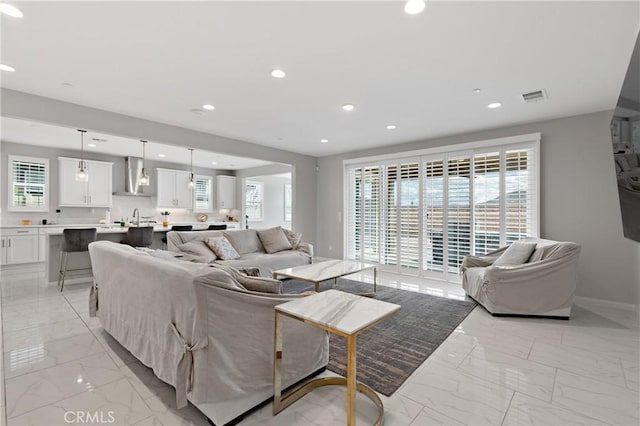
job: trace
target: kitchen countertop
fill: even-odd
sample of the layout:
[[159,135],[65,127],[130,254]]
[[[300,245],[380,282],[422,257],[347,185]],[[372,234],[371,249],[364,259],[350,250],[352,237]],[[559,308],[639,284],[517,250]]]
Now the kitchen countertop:
[[[109,225],[105,224],[93,224],[89,223],[85,224],[79,224],[58,224],[36,225],[6,225],[0,226],[0,229],[29,228],[39,228],[49,235],[61,235],[64,228],[85,228],[96,227],[98,233],[126,233],[129,226],[132,225],[122,227],[119,225],[114,223]],[[176,225],[192,225],[194,230],[200,230],[208,228],[209,225],[216,224],[239,225],[239,222],[171,222],[169,226],[165,227],[160,224],[153,224],[154,232],[165,232],[171,230],[171,226]],[[141,226],[145,226],[143,223]]]

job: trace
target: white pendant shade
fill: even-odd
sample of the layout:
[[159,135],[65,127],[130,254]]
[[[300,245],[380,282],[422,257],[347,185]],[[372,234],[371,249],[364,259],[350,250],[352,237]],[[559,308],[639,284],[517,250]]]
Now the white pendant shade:
[[79,162],[78,169],[76,172],[75,177],[75,181],[86,182],[89,180],[89,176],[86,164],[84,160],[84,148],[83,137],[87,130],[82,130],[78,129],[81,135],[81,159]]

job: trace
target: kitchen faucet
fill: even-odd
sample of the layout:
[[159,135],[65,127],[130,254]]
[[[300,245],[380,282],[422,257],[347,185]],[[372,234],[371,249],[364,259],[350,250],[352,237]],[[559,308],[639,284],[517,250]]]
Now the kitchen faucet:
[[135,208],[133,212],[133,217],[135,225],[139,227],[140,225],[140,213],[138,208]]

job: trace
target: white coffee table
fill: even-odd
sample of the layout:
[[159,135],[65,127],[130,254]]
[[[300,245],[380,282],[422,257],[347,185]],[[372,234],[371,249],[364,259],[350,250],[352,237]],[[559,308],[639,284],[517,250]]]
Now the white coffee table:
[[[274,362],[273,366],[274,394],[273,415],[277,414],[314,389],[330,385],[341,385],[347,387],[347,426],[355,425],[356,417],[356,390],[369,397],[378,408],[378,417],[374,425],[383,425],[384,410],[382,402],[374,390],[362,383],[357,382],[356,348],[358,335],[363,332],[399,312],[401,306],[332,289],[275,306]],[[282,316],[297,320],[347,338],[347,377],[327,377],[312,380],[283,396],[282,391],[282,381],[283,335]]]
[[287,277],[313,283],[315,286],[315,291],[319,292],[319,283],[324,281],[333,279],[335,285],[337,278],[354,273],[360,272],[365,270],[372,269],[374,278],[373,286],[374,294],[377,289],[377,266],[373,264],[355,261],[345,260],[326,260],[316,263],[274,271],[272,275],[275,280],[279,277]]

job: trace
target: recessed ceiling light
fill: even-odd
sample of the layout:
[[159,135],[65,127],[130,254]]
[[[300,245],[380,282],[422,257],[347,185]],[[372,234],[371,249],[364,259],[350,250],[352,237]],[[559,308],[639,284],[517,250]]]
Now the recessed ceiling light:
[[158,154],[158,156],[163,158],[167,156],[164,154]]
[[321,139],[320,142],[323,143],[327,143],[329,142],[328,139]]
[[97,146],[96,144],[90,143],[86,146],[93,148]]
[[487,105],[488,108],[493,109],[498,108],[502,106],[502,103],[498,102],[494,102]]
[[21,18],[23,17],[23,13],[17,8],[16,7],[9,4],[2,2],[4,3],[0,3],[0,13],[6,14],[6,15],[17,18]]
[[406,4],[404,9],[407,14],[413,15],[421,13],[425,8],[426,4],[424,0],[408,0]]
[[345,111],[350,111],[354,110],[355,106],[352,104],[344,104],[340,107]]
[[284,71],[280,69],[275,69],[271,71],[271,76],[275,78],[279,78],[280,79],[285,77],[286,75],[285,71]]
[[215,108],[213,105],[209,104],[206,104],[202,105],[202,108],[206,110],[210,110],[209,111],[216,109]]
[[15,72],[15,68],[14,68],[11,66],[4,64],[0,64],[0,70],[10,72]]
[[212,161],[211,163],[212,165],[216,165],[218,163],[216,161]]
[[475,89],[473,89],[472,92],[473,93],[477,94],[481,92],[481,89],[477,88]]
[[391,130],[392,130],[396,129],[396,125],[388,125],[387,124],[386,129]]

